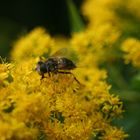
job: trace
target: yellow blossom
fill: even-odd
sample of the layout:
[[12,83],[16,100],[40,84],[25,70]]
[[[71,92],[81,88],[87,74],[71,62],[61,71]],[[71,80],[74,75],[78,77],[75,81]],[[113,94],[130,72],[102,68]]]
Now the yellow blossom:
[[37,131],[33,128],[29,128],[22,122],[17,122],[16,119],[12,118],[14,119],[9,118],[8,120],[1,120],[0,123],[0,139],[3,140],[11,139],[20,140],[25,140],[34,139],[36,137],[37,133]]
[[[40,80],[41,76],[34,70],[36,63],[36,59],[32,58],[18,63],[13,67],[11,71],[13,80],[8,86],[0,90],[1,97],[0,98],[0,114],[1,118],[6,119],[11,122],[16,122],[16,124],[8,126],[5,130],[1,131],[0,136],[5,138],[5,139],[14,137],[18,139],[30,139],[42,137],[45,139],[61,139],[65,140],[74,139],[80,139],[82,140],[89,139],[92,137],[96,137],[98,133],[102,132],[102,131],[112,127],[108,122],[111,122],[112,118],[116,117],[122,113],[122,102],[116,97],[109,94],[110,85],[109,87],[105,81],[106,75],[104,71],[101,71],[96,68],[88,69],[85,75],[85,69],[81,70],[81,74],[78,75],[79,72],[75,70],[74,75],[81,81],[81,85],[75,81],[73,75],[59,74],[52,74],[50,78],[46,73],[44,80]],[[3,120],[0,128],[7,127],[7,123]],[[85,76],[89,76],[89,78],[85,78]],[[122,137],[124,135],[122,132]],[[24,131],[21,133],[19,132]]]
[[123,50],[125,54],[124,55],[125,62],[128,64],[130,62],[136,67],[140,67],[140,61],[139,63],[140,57],[140,41],[137,39],[133,38],[129,38],[125,40],[122,45],[122,50]]
[[3,86],[7,85],[8,83],[12,81],[11,72],[12,71],[10,71],[13,66],[11,65],[13,64],[10,64],[6,63],[8,64],[4,63],[6,64],[3,63],[1,64],[0,65],[0,87]]
[[123,134],[125,133],[121,130],[123,129],[118,129],[115,127],[111,127],[113,128],[109,128],[105,130],[106,132],[106,136],[105,134],[102,138],[101,136],[101,139],[106,140],[122,140],[127,137],[129,136],[127,134]]
[[25,59],[29,60],[27,59],[30,57],[40,56],[46,53],[49,53],[49,51],[48,47],[52,47],[54,43],[54,40],[49,36],[51,35],[47,34],[44,28],[39,27],[35,29],[28,34],[20,38],[18,41],[14,43],[14,47],[11,55],[13,60],[19,61]]

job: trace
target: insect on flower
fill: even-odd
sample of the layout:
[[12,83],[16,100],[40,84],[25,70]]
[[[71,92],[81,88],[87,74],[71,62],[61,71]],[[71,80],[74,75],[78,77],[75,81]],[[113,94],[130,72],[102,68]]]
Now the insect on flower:
[[70,70],[72,70],[76,68],[76,66],[73,61],[65,57],[61,56],[62,52],[64,53],[67,50],[64,48],[58,51],[50,57],[47,59],[43,61],[44,60],[41,60],[37,63],[36,70],[42,77],[41,79],[45,78],[44,74],[47,73],[48,73],[49,77],[50,75],[50,73],[53,73],[58,74],[56,73],[65,74],[69,74],[73,75],[74,79],[79,85],[80,83],[77,79],[73,74],[73,73],[70,72]]

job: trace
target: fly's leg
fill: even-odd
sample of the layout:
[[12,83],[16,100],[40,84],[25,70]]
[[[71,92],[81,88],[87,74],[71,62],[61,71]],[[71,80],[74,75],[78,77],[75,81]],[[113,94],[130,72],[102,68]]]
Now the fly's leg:
[[78,80],[74,75],[73,73],[69,72],[61,71],[57,71],[57,73],[64,74],[69,74],[73,75],[75,81],[80,85],[82,84],[78,81]]
[[[43,78],[47,78],[44,76],[44,73],[41,74],[41,79],[39,80],[45,79]],[[49,71],[48,74],[49,78],[51,76]]]
[[44,79],[45,78],[44,74],[45,73],[41,74],[41,79],[40,80]]
[[40,81],[42,85],[42,81],[45,77],[43,73],[41,74],[41,78]]

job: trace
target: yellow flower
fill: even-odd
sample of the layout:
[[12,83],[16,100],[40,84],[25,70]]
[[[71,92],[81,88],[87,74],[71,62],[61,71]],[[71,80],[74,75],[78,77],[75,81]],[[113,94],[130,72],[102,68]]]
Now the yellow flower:
[[121,130],[123,129],[118,129],[115,127],[110,128],[106,129],[106,136],[105,134],[102,138],[101,136],[101,139],[106,140],[122,140],[127,137],[129,136],[127,134],[123,134],[125,133]]
[[37,133],[36,129],[27,127],[26,124],[25,124],[22,122],[17,122],[14,118],[12,119],[9,118],[8,120],[0,120],[0,139],[3,140],[11,139],[26,140],[33,140],[37,135]]
[[[122,114],[122,103],[117,97],[109,95],[109,90],[110,88],[105,81],[106,75],[105,71],[101,71],[96,68],[92,67],[92,69],[81,69],[81,73],[75,70],[74,74],[82,84],[77,83],[74,79],[74,75],[60,74],[52,74],[50,78],[47,74],[46,74],[44,79],[40,80],[41,76],[34,70],[36,63],[36,59],[28,59],[28,61],[22,61],[18,63],[12,68],[11,72],[13,77],[13,81],[5,88],[0,90],[0,114],[1,118],[3,118],[1,123],[0,128],[7,127],[0,132],[0,137],[8,138],[27,139],[40,138],[42,137],[52,139],[64,139],[62,140],[71,139],[84,139],[82,140],[89,139],[92,137],[96,137],[97,134],[102,132],[111,127],[110,123],[112,119]],[[4,121],[5,119],[11,122],[16,122],[12,125],[9,125]],[[121,138],[125,135],[122,133]],[[102,134],[106,136],[106,133]]]
[[107,1],[99,0],[93,0],[95,1],[90,0],[86,0],[83,5],[82,9],[84,16],[86,16],[88,19],[90,23],[91,25],[91,23],[95,25],[97,25],[102,24],[107,22],[111,22],[115,24],[118,22],[116,16],[115,11],[114,11],[120,3],[122,1],[118,0],[105,0]]
[[140,41],[137,39],[133,38],[129,38],[125,40],[122,45],[122,49],[124,52],[125,53],[124,56],[125,61],[127,64],[131,62],[135,67],[140,67],[140,61],[139,63],[140,57]]
[[28,59],[28,58],[33,57],[40,56],[47,53],[48,54],[49,54],[49,50],[48,48],[53,46],[54,45],[54,41],[50,36],[50,35],[46,33],[44,28],[39,27],[37,28],[36,28],[28,34],[22,37],[16,42],[14,43],[14,47],[12,52],[11,55],[13,60],[19,61],[25,59],[29,60]]
[[12,64],[4,63],[6,64],[3,63],[1,64],[0,65],[0,88],[2,86],[6,86],[8,83],[12,81],[11,70],[11,68],[14,66]]

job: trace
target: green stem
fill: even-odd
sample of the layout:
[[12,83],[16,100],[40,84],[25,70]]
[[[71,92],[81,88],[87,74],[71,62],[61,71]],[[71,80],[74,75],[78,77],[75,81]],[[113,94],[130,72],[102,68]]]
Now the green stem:
[[83,30],[84,28],[84,24],[80,16],[79,12],[76,7],[73,1],[71,0],[67,0],[67,4],[68,8],[69,16],[71,27],[71,32],[78,32]]

